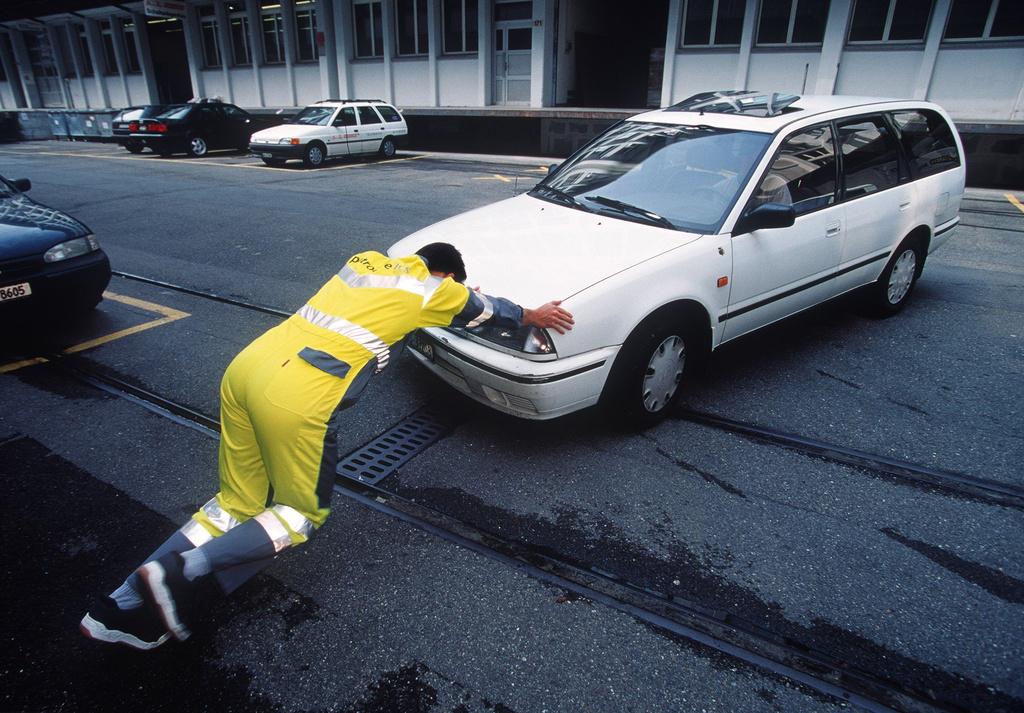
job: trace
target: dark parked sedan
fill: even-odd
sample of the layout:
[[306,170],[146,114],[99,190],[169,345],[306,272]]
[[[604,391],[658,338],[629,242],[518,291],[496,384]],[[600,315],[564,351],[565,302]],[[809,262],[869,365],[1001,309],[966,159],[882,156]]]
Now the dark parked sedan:
[[100,301],[111,276],[109,261],[89,229],[79,221],[61,212],[37,203],[23,194],[32,187],[28,179],[8,181],[0,176],[0,317],[7,318],[21,316],[40,309],[59,315],[86,312]]
[[154,118],[167,110],[167,105],[145,105],[125,108],[113,117],[112,124],[112,132],[116,141],[130,152],[136,154],[143,151],[144,145],[141,140],[132,138],[131,133],[137,133],[141,120]]
[[137,130],[130,133],[130,138],[164,156],[184,152],[194,157],[205,156],[210,150],[231,148],[241,150],[248,150],[250,136],[254,132],[280,122],[280,119],[257,118],[236,106],[218,101],[204,100],[193,103],[167,106],[163,112],[154,117],[141,119],[138,123]]

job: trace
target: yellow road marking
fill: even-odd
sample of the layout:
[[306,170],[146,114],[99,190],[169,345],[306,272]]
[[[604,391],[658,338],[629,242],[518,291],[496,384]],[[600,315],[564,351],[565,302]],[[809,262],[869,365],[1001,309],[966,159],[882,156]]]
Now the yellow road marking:
[[[103,296],[108,299],[151,312],[164,315],[156,319],[89,340],[64,349],[62,353],[67,354],[77,353],[134,334],[188,317],[188,313],[155,303],[106,291]],[[38,357],[7,364],[0,366],[0,373],[8,373],[28,366],[47,362],[46,358]]]
[[493,174],[492,176],[474,177],[474,180],[498,180],[507,183],[513,181],[511,179],[499,174]]
[[1004,194],[1008,201],[1016,207],[1022,212],[1024,212],[1024,205],[1013,195],[1008,193]]

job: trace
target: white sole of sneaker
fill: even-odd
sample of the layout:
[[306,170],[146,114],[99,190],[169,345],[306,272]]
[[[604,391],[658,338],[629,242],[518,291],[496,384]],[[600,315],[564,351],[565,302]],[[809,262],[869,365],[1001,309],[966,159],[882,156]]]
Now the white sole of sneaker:
[[163,634],[156,642],[149,642],[143,641],[135,636],[125,632],[109,629],[100,622],[94,619],[87,613],[80,623],[80,630],[82,634],[91,639],[108,643],[122,644],[138,650],[151,650],[164,644],[170,637],[169,633]]
[[172,635],[179,641],[185,641],[190,635],[190,630],[178,619],[175,603],[164,583],[165,575],[163,567],[155,560],[142,566],[138,571],[140,576],[152,595],[162,620]]

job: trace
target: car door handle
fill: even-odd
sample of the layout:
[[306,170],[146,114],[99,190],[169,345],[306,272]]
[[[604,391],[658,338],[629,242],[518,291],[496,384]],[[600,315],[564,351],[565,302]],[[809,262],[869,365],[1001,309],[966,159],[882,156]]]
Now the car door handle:
[[842,228],[840,224],[834,224],[826,227],[826,236],[830,236],[829,237],[837,235],[842,232]]
[[911,201],[908,201],[904,202],[899,205],[899,209],[902,211],[906,210],[911,204]]

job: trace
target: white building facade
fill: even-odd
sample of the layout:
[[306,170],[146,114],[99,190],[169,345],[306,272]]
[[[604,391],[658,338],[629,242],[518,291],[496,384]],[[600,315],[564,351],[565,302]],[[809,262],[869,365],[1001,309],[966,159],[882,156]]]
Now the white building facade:
[[291,108],[324,98],[380,98],[404,108],[477,108],[526,112],[553,107],[638,109],[669,105],[697,92],[726,89],[782,90],[795,93],[846,94],[927,99],[941,104],[959,121],[1024,122],[1024,3],[1019,0],[638,0],[629,3],[592,0],[253,0],[188,2],[182,19],[146,16],[143,2],[84,8],[50,15],[6,19],[0,23],[0,109],[95,109],[183,101],[195,96],[217,96],[246,108]]

